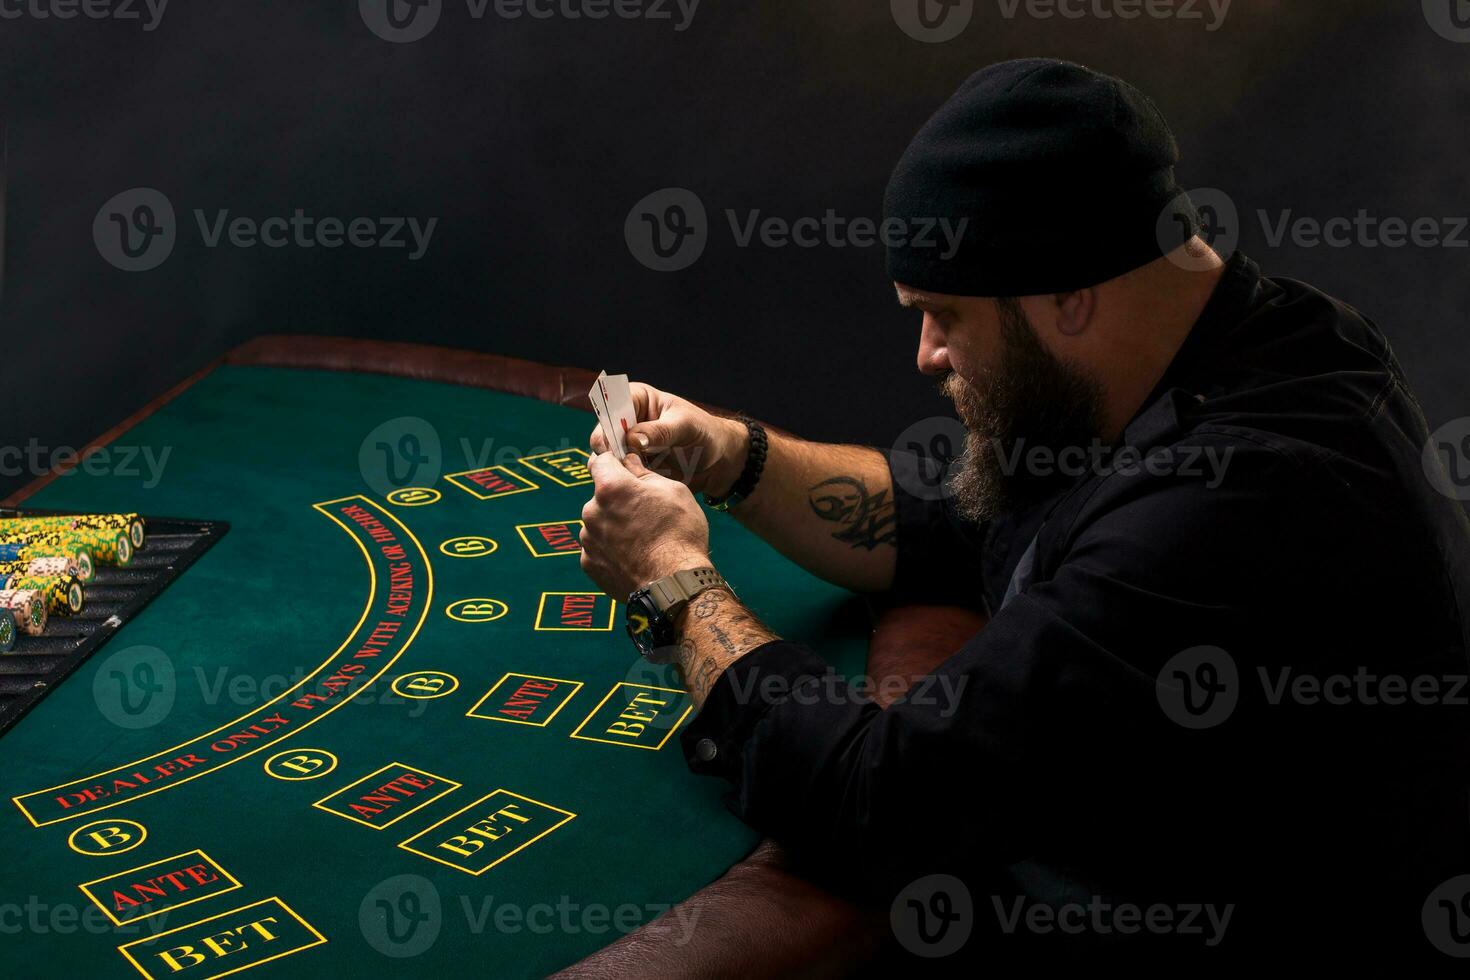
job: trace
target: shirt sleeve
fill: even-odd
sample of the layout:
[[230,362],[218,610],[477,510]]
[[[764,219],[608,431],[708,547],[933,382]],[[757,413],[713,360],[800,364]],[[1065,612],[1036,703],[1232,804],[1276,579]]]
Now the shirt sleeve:
[[966,521],[955,510],[951,496],[943,491],[952,465],[897,449],[886,453],[891,474],[897,526],[897,552],[894,582],[888,594],[892,601],[961,606],[983,610],[984,605],[978,556],[984,528]]
[[816,653],[800,643],[774,642],[757,649],[727,669],[682,740],[694,772],[722,776],[734,786],[730,805],[743,820],[831,870],[849,855],[882,856],[882,878],[917,875],[960,852],[1002,865],[1024,853],[1037,826],[1032,818],[1044,798],[1042,778],[1079,787],[1085,761],[1123,750],[1128,715],[1146,719],[1153,693],[1152,677],[1116,657],[1070,622],[1060,592],[1084,586],[1094,597],[1108,586],[1081,569],[1014,599],[952,658],[885,711],[834,673]]
[[[1307,494],[1292,494],[1287,478],[1267,475],[1222,487],[1170,486],[1154,492],[1127,484],[1068,529],[1059,560],[991,617],[988,627],[886,711],[834,674],[810,648],[783,640],[760,647],[726,670],[682,740],[692,769],[731,781],[733,810],[755,828],[849,872],[859,854],[866,873],[911,876],[964,857],[1005,866],[1038,847],[1107,855],[1167,874],[1169,849],[1196,850],[1202,815],[1228,825],[1227,810],[1272,806],[1307,792],[1307,772],[1322,800],[1350,771],[1356,729],[1349,726],[1310,743],[1331,752],[1330,758],[1294,758],[1278,745],[1270,750],[1245,700],[1230,723],[1193,732],[1160,709],[1159,680],[1163,667],[1182,651],[1212,644],[1230,653],[1241,675],[1277,660],[1342,654],[1322,641],[1322,619],[1302,612],[1335,587],[1323,581],[1321,539]],[[1349,582],[1354,570],[1345,556],[1332,574]],[[933,506],[908,503],[908,516],[939,514]],[[908,554],[911,560],[928,548],[922,538]]]

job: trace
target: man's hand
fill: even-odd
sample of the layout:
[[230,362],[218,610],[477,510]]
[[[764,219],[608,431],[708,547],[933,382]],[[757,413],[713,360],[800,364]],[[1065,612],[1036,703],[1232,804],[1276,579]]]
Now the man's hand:
[[638,455],[631,453],[623,463],[610,453],[599,453],[588,464],[594,480],[594,495],[582,509],[581,567],[612,598],[624,603],[632,592],[677,571],[709,565],[708,520],[688,487],[648,470]]
[[[610,596],[624,602],[632,592],[675,572],[709,565],[707,519],[687,486],[646,469],[638,455],[630,454],[622,464],[611,453],[599,453],[589,463],[595,485],[593,498],[582,508],[582,569]],[[717,679],[726,668],[750,650],[777,638],[724,587],[705,590],[674,619],[681,636],[674,661],[695,705],[701,707]]]
[[[886,456],[872,448],[804,442],[776,429],[767,428],[768,447],[762,474],[753,494],[730,508],[729,516],[770,543],[782,554],[829,582],[860,592],[880,592],[892,586],[897,565],[897,497]],[[689,401],[634,381],[629,387],[637,423],[629,427],[629,451],[637,453],[646,468],[715,498],[727,498],[748,460],[750,439],[747,427],[740,420],[717,417]],[[599,427],[590,436],[591,449],[600,455],[609,448]],[[840,505],[833,505],[834,486],[844,495]]]
[[[638,382],[629,385],[638,422],[628,430],[627,446],[630,453],[639,453],[650,470],[685,484],[694,491],[724,496],[739,477],[748,451],[748,431],[739,421],[716,416],[686,400]],[[600,427],[594,427],[589,441],[593,452],[600,454],[610,450]]]

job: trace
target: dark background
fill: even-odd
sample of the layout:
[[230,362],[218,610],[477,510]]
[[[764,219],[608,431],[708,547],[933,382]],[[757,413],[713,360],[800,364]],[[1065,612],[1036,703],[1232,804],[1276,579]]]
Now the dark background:
[[[1255,215],[1449,217],[1470,215],[1466,158],[1470,47],[1434,32],[1418,0],[1235,1],[1218,31],[1189,19],[1005,18],[995,0],[981,0],[961,37],[938,45],[913,40],[897,27],[887,0],[704,0],[685,32],[672,21],[471,18],[464,0],[446,0],[436,29],[415,43],[391,44],[370,32],[354,0],[172,1],[153,32],[135,20],[0,18],[0,115],[8,122],[9,184],[0,445],[79,446],[235,344],[258,333],[293,331],[426,341],[632,374],[677,392],[749,411],[814,438],[888,443],[910,422],[948,407],[913,367],[918,320],[895,306],[879,248],[737,248],[724,209],[787,217],[879,217],[885,179],[913,132],[968,73],[992,61],[1035,54],[1070,58],[1127,78],[1152,95],[1173,123],[1183,149],[1182,184],[1224,189],[1240,210],[1240,245],[1271,273],[1305,279],[1368,312],[1393,340],[1433,425],[1465,414],[1470,250],[1269,245]],[[426,256],[409,262],[405,249],[204,247],[193,209],[263,218],[302,209],[314,217],[407,216],[439,219]],[[695,190],[710,212],[710,245],[690,269],[660,274],[637,263],[623,240],[624,219],[640,197],[672,185]],[[101,258],[91,228],[102,203],[135,186],[162,190],[178,212],[179,240],[168,260],[150,272],[123,272]],[[0,496],[31,478],[26,473],[0,476]],[[1072,231],[1086,242],[1087,214]]]

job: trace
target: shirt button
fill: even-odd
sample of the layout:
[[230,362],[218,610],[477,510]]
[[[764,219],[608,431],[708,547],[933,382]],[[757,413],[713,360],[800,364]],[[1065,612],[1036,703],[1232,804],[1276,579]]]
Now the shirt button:
[[695,754],[697,759],[702,762],[710,762],[714,760],[718,753],[718,749],[715,742],[711,739],[707,738],[702,738],[697,743],[695,749]]

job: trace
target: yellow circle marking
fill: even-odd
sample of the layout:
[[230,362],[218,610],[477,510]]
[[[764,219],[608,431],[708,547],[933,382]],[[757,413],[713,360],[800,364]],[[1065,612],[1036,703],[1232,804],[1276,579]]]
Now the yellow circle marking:
[[448,617],[457,621],[469,623],[478,623],[489,622],[503,617],[508,611],[508,605],[500,600],[488,598],[467,598],[452,603],[444,610]]
[[[309,748],[294,748],[277,753],[266,760],[262,766],[266,774],[274,778],[286,781],[305,781],[327,775],[338,766],[339,760],[334,754],[326,750]],[[325,757],[327,762],[309,770],[304,770],[304,762]],[[280,759],[285,759],[280,766],[273,765]],[[298,760],[287,759],[292,756]],[[285,775],[281,771],[292,774]]]
[[428,505],[439,501],[443,495],[437,489],[417,487],[405,487],[391,492],[386,496],[386,500],[393,505],[407,507]]
[[[88,823],[74,830],[67,840],[68,847],[77,853],[87,856],[107,856],[128,852],[141,844],[147,839],[147,829],[140,822],[124,819],[105,819]],[[116,840],[116,846],[107,843]]]
[[486,556],[495,552],[498,548],[497,542],[490,538],[482,536],[471,535],[448,539],[439,545],[440,552],[450,557],[459,558],[473,558]]
[[454,675],[439,671],[424,670],[401,675],[392,682],[390,688],[394,693],[406,698],[421,700],[426,700],[446,696],[458,689],[459,681]]

